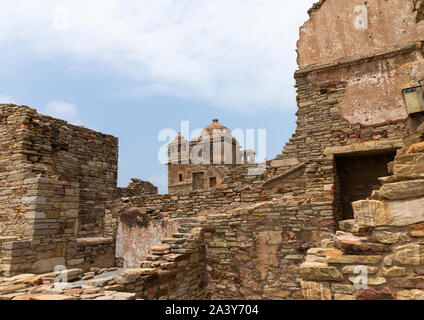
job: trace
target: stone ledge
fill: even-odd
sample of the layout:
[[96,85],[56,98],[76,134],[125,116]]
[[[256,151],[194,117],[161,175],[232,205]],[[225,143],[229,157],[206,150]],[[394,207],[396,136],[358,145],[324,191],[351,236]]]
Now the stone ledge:
[[404,142],[401,140],[388,140],[384,141],[372,141],[361,143],[354,144],[346,146],[336,147],[330,147],[325,149],[323,153],[325,155],[339,155],[339,156],[351,154],[360,155],[360,154],[375,153],[379,151],[387,151],[400,149],[404,147]]
[[76,240],[78,245],[95,245],[106,244],[110,244],[114,242],[113,238],[103,237],[95,237],[91,238],[79,238]]

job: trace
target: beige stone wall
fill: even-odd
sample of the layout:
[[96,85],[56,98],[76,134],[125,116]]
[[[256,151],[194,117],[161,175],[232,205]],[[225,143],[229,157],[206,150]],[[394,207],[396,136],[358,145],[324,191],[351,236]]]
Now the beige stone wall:
[[[303,280],[302,285],[304,297],[311,300],[387,300],[391,299],[406,300],[421,300],[424,294],[423,271],[423,249],[422,245],[424,217],[422,211],[424,200],[423,166],[424,156],[422,143],[412,138],[413,147],[400,150],[391,168],[391,176],[381,178],[383,185],[379,192],[374,194],[374,200],[361,200],[353,203],[355,219],[341,222],[335,236],[324,241],[321,247],[310,249],[307,258],[300,268]],[[419,128],[420,141],[424,138],[424,124]]]
[[[329,64],[341,59],[352,58],[358,58],[365,55],[371,55],[419,41],[423,41],[424,27],[423,21],[416,23],[416,13],[412,8],[412,1],[398,0],[381,1],[377,0],[364,1],[356,0],[324,0],[311,12],[311,17],[300,30],[300,38],[298,44],[298,63],[301,68],[312,66]],[[367,7],[368,23],[367,29],[355,28],[355,21],[360,14],[355,12],[356,6],[363,6]]]
[[[64,121],[41,115],[34,110],[24,106],[0,105],[2,137],[4,141],[0,161],[3,166],[3,181],[0,202],[3,208],[0,217],[0,235],[3,239],[1,252],[2,258],[2,271],[6,274],[13,274],[25,272],[49,272],[57,265],[78,265],[88,261],[95,264],[96,259],[93,255],[105,253],[102,251],[89,249],[81,258],[81,252],[86,249],[76,243],[78,238],[94,237],[99,238],[96,245],[103,241],[104,231],[105,206],[116,199],[117,160],[117,139],[82,127],[73,126]],[[114,263],[114,245],[109,243],[108,247],[112,249],[112,263]]]

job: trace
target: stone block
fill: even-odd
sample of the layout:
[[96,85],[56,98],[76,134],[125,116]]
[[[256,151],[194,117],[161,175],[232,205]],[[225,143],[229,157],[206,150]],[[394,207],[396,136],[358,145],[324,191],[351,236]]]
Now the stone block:
[[341,241],[337,244],[340,249],[340,250],[347,254],[372,255],[378,254],[390,251],[390,247],[381,244],[365,242],[355,241]]
[[424,223],[419,223],[421,224],[412,225],[410,228],[410,233],[412,237],[424,237]]
[[424,276],[418,276],[416,277],[404,277],[394,278],[390,281],[392,286],[396,288],[417,289],[424,289]]
[[301,283],[302,293],[305,300],[330,300],[332,299],[332,295],[331,290],[329,285],[325,283],[315,282],[302,281]]
[[54,270],[56,266],[64,266],[65,264],[65,258],[63,257],[57,257],[53,258],[43,259],[37,261],[33,264],[32,269],[35,273],[40,274],[48,272]]
[[415,289],[413,290],[401,290],[396,293],[396,299],[399,300],[424,300],[424,292],[423,290]]
[[393,300],[394,296],[392,292],[389,288],[384,288],[382,289],[364,289],[360,290],[358,295],[357,300]]
[[424,207],[424,197],[411,200],[387,201],[383,202],[374,200],[363,200],[352,203],[355,215],[355,218],[359,225],[372,227],[381,226],[406,226],[417,223],[424,222],[424,210],[421,209]]
[[404,181],[400,182],[385,184],[382,187],[380,191],[382,196],[387,199],[391,200],[395,200],[411,198],[422,196],[424,195],[424,182],[423,178],[418,180]]
[[325,281],[339,281],[343,280],[343,275],[334,267],[329,266],[321,263],[305,263],[300,266],[300,271],[301,275],[304,280]]
[[151,248],[151,251],[152,255],[165,255],[170,253],[171,247],[170,245],[166,244],[160,244]]
[[424,246],[417,244],[408,244],[406,245],[400,246],[395,249],[395,255],[394,257],[395,261],[401,264],[406,265],[411,265],[418,266],[424,264]]

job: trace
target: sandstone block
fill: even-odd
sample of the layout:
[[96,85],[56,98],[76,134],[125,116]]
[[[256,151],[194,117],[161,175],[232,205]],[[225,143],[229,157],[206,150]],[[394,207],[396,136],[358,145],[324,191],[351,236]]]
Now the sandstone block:
[[341,241],[338,243],[338,247],[345,253],[350,254],[369,255],[378,254],[391,251],[390,250],[390,248],[382,244],[373,243],[356,241]]
[[384,288],[379,290],[377,289],[363,289],[359,291],[359,294],[357,300],[393,300],[394,296],[392,292],[389,288]]
[[313,282],[303,281],[301,282],[302,292],[303,296],[305,300],[331,300],[332,298],[331,290],[329,285],[325,283]]
[[396,266],[391,268],[385,269],[383,271],[383,275],[386,277],[401,277],[406,275],[406,268],[402,267],[396,267]]
[[[368,277],[367,282],[368,285],[373,286],[377,286],[385,284],[387,282],[385,278],[383,277]],[[349,277],[349,281],[355,284],[357,281],[358,280],[356,276],[351,276],[353,277]]]
[[421,209],[424,207],[424,197],[416,199],[410,200],[384,201],[386,202],[372,200],[363,200],[352,203],[356,219],[359,225],[375,227],[378,226],[405,226],[422,222],[424,222],[424,210]]
[[345,301],[352,300],[356,300],[355,296],[353,295],[344,294],[340,294],[336,293],[335,295],[334,293],[334,300]]
[[61,301],[74,300],[78,300],[76,299],[78,298],[67,295],[49,294],[36,294],[38,295],[33,295],[29,297],[29,300],[38,300],[57,301]]
[[352,265],[350,266],[346,266],[342,268],[342,273],[345,274],[357,274],[358,272],[358,270],[362,270],[366,268],[368,274],[375,274],[378,272],[378,268],[376,267],[367,266],[363,265]]
[[300,271],[301,275],[304,280],[327,281],[339,281],[343,280],[343,275],[334,267],[328,266],[324,264],[318,263],[305,263],[300,266]]
[[170,249],[171,249],[170,245],[166,244],[160,244],[151,248],[151,253],[154,255],[165,255],[170,253]]
[[413,290],[401,290],[396,293],[396,298],[399,300],[424,300],[424,292],[423,290],[415,289]]
[[416,244],[407,244],[409,245],[400,246],[395,249],[395,255],[394,257],[395,261],[401,264],[406,265],[411,265],[418,266],[423,264],[424,262],[424,247],[420,245]]
[[418,180],[404,181],[395,183],[391,183],[383,185],[380,191],[382,196],[387,199],[392,200],[396,200],[410,198],[418,197],[424,195],[424,179]]
[[370,240],[375,241],[377,241],[384,244],[394,244],[398,242],[399,242],[401,236],[401,232],[394,232],[383,230],[374,230],[370,238]]
[[410,229],[410,233],[412,237],[424,237],[424,223],[419,223],[421,224],[412,225]]
[[424,277],[422,276],[419,276],[415,277],[407,277],[393,278],[391,281],[391,285],[396,288],[418,289],[424,289]]
[[372,264],[378,264],[382,261],[382,256],[368,255],[351,255],[343,254],[343,252],[337,250],[333,250],[333,251],[328,250],[326,253],[327,261],[328,263],[337,264],[367,264],[365,265]]

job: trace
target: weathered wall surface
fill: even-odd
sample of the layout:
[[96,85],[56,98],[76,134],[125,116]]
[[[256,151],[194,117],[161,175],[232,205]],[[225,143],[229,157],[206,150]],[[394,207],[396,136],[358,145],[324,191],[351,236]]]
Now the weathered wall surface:
[[302,299],[299,280],[299,264],[305,257],[306,251],[334,231],[335,223],[333,216],[331,203],[324,203],[312,205],[293,200],[291,201],[278,201],[259,203],[229,211],[224,214],[208,215],[204,224],[206,249],[206,258],[208,274],[208,297],[212,299]]
[[[422,239],[424,235],[423,216],[422,211],[424,200],[423,168],[424,154],[411,148],[407,153],[400,152],[395,159],[391,176],[382,178],[383,184],[379,194],[380,200],[363,200],[353,203],[356,219],[340,222],[340,229],[333,238],[326,241],[321,248],[310,249],[306,260],[300,267],[303,280],[302,287],[305,299],[314,300],[387,300],[391,299],[406,300],[422,300],[424,296],[423,263],[423,252]],[[421,134],[424,139],[424,126],[421,126]]]
[[[298,61],[300,68],[315,65],[325,65],[344,58],[358,58],[364,55],[371,55],[397,47],[401,47],[414,42],[423,40],[424,28],[424,22],[416,23],[416,14],[412,7],[412,1],[404,0],[390,0],[386,1],[374,0],[365,1],[355,0],[348,1],[340,0],[324,0],[311,12],[310,20],[301,28],[298,49],[299,54]],[[363,28],[360,20],[361,16],[366,17],[367,27]],[[355,9],[359,6],[366,8],[366,15],[361,7],[355,14]],[[358,27],[355,27],[355,20]]]
[[[240,165],[236,166],[237,165],[200,165],[202,164],[195,165],[191,164],[187,165],[177,164],[170,164],[168,167],[168,177],[169,185],[168,189],[169,194],[186,194],[196,190],[193,181],[193,175],[197,173],[203,173],[203,181],[198,186],[198,190],[205,189],[210,189],[210,178],[216,178],[216,184],[218,185],[222,184],[226,180],[235,181],[230,176],[239,171],[244,169],[245,167]],[[183,181],[179,183],[179,174],[183,175]]]
[[180,225],[180,219],[170,219],[166,217],[161,217],[153,216],[151,219],[146,213],[141,210],[134,209],[125,213],[120,216],[116,239],[116,257],[123,260],[123,268],[139,268],[142,261],[145,261],[147,256],[150,255],[150,249],[161,242],[162,239],[166,238],[170,238],[172,234],[177,233],[178,226]]
[[[82,127],[73,126],[64,121],[41,115],[34,110],[24,106],[0,105],[1,119],[1,128],[7,141],[2,144],[3,149],[0,160],[4,168],[1,202],[4,208],[0,219],[1,225],[0,236],[13,236],[3,240],[1,254],[6,256],[2,260],[2,268],[6,274],[34,271],[39,272],[51,271],[56,265],[77,265],[92,260],[92,256],[88,254],[81,258],[82,247],[77,245],[77,238],[96,237],[103,237],[105,209],[106,203],[116,200],[117,156],[117,139]],[[114,245],[108,244],[114,251]],[[98,251],[89,249],[94,254]],[[108,242],[104,239],[99,241]]]
[[150,182],[141,180],[136,178],[131,178],[132,182],[130,182],[128,186],[124,188],[118,188],[118,197],[129,197],[139,195],[141,194],[152,195],[158,194],[158,188],[155,186]]
[[375,125],[404,119],[408,116],[402,92],[403,89],[418,86],[424,77],[424,64],[422,43],[414,43],[402,49],[396,49],[377,58],[347,63],[325,69],[311,70],[307,80],[316,87],[324,88],[335,83],[345,83],[346,87],[344,95],[339,106],[339,113],[352,124],[359,123],[365,125]]

